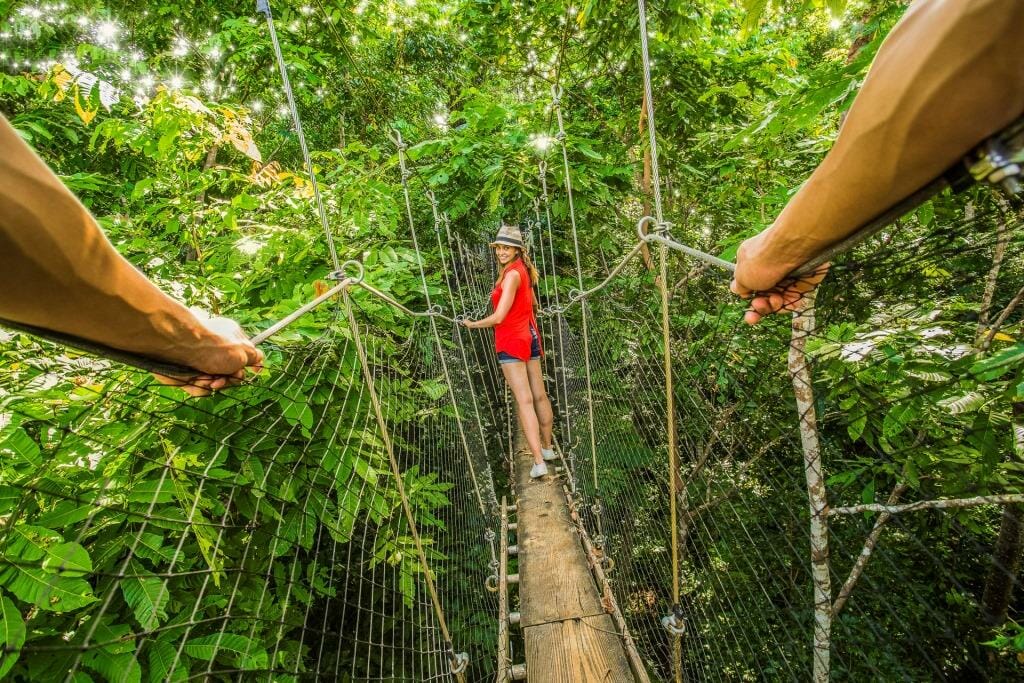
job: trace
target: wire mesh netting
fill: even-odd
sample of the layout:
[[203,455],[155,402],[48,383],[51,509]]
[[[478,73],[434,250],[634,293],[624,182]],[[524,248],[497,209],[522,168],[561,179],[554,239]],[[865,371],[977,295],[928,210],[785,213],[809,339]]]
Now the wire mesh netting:
[[[533,249],[543,276],[538,288],[548,390],[556,412],[556,436],[586,532],[609,561],[610,585],[636,645],[654,679],[805,678],[829,654],[832,678],[954,678],[982,671],[996,680],[1012,678],[989,664],[980,629],[1020,608],[999,587],[1016,583],[990,561],[1017,509],[990,498],[1020,492],[1019,328],[1024,238],[1016,212],[952,210],[929,220],[913,219],[843,257],[798,320],[815,319],[808,338],[795,344],[788,315],[749,329],[719,274],[672,257],[670,318],[679,465],[670,482],[660,306],[653,275],[637,262],[597,295],[563,305],[575,275],[565,232],[534,221],[527,234],[561,248]],[[469,653],[468,680],[492,678],[496,598],[482,587],[494,570],[498,496],[505,494],[512,422],[503,382],[486,340],[436,317],[411,319],[358,288],[350,292],[357,328],[341,321],[317,343],[272,351],[264,376],[216,397],[192,401],[149,378],[11,334],[3,354],[18,359],[0,385],[3,526],[0,586],[8,646],[2,660],[6,676],[27,680],[233,679],[430,680],[451,678],[454,651]],[[486,250],[453,234],[442,221],[435,225],[444,283],[439,298],[450,311],[483,308],[495,278]],[[449,647],[432,601],[388,456],[390,442],[452,640]],[[678,546],[684,636],[677,640],[660,623],[674,609],[672,543]],[[810,363],[813,414],[797,405],[792,377],[802,358]],[[823,470],[824,493],[808,502],[808,474]],[[679,523],[670,537],[669,490],[676,496]],[[604,276],[598,264],[584,264],[587,285]],[[832,622],[822,642],[813,636],[823,614]],[[827,535],[808,535],[811,521],[827,522]],[[364,369],[355,342],[356,330],[367,355]],[[817,446],[808,451],[809,419]],[[898,507],[925,500],[925,510]]]
[[[679,467],[672,477],[679,513],[677,533],[686,635],[682,637],[680,674],[687,679],[806,678],[825,653],[835,680],[908,678],[951,679],[984,675],[1008,681],[1014,674],[993,665],[982,641],[987,627],[1019,609],[1005,590],[1001,607],[997,587],[1016,584],[1015,570],[993,566],[992,554],[1016,522],[1015,507],[997,504],[1019,499],[1021,462],[1018,343],[1024,237],[1016,211],[980,211],[969,204],[910,219],[838,260],[825,284],[797,320],[814,319],[808,339],[797,343],[787,315],[752,329],[742,322],[743,308],[729,298],[723,274],[673,258],[670,312]],[[542,324],[554,352],[548,356],[549,386],[564,421],[558,425],[590,533],[616,562],[611,583],[638,647],[660,680],[674,679],[673,637],[659,623],[673,608],[665,391],[659,303],[651,272],[638,287],[633,269],[602,292],[575,305],[549,308]],[[810,410],[797,404],[793,389],[807,383],[795,371],[804,359],[813,378]],[[590,316],[590,385],[588,390],[581,316]],[[825,615],[833,624],[815,651],[815,622]],[[813,568],[827,567],[826,610],[814,590],[825,587]],[[883,509],[903,501],[926,501],[922,511]],[[827,531],[808,538],[810,520],[827,522]],[[821,484],[820,496],[808,502],[808,487]],[[801,430],[810,421],[813,445]],[[596,448],[590,446],[591,408]]]
[[[331,680],[426,680],[450,677],[449,655],[422,585],[422,569],[414,554],[351,339],[331,336],[306,347],[271,353],[264,377],[214,398],[184,401],[179,390],[155,385],[149,378],[46,348],[4,377],[0,389],[3,512],[1,585],[8,646],[3,662],[6,675],[29,680],[139,680],[227,679],[267,672],[276,680],[323,678]],[[433,564],[441,565],[439,587],[461,636],[476,641],[471,680],[486,677],[494,628],[488,593],[481,590],[489,558],[484,540],[484,519],[461,464],[450,408],[438,407],[437,383],[417,337],[403,348],[386,335],[366,332],[382,403],[397,442],[407,490]],[[9,338],[4,353],[21,356],[34,343],[21,336]],[[444,563],[465,543],[479,549],[478,555]]]

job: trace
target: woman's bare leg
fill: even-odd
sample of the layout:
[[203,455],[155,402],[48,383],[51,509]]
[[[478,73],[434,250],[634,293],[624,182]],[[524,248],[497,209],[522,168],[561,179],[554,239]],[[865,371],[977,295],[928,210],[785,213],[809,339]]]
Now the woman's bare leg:
[[521,362],[501,364],[501,368],[515,399],[519,420],[535,463],[539,464],[543,463],[541,449],[540,428],[537,414],[534,407],[534,402],[527,370],[527,363]]
[[552,449],[553,412],[550,401],[545,388],[541,363],[539,359],[527,361],[527,369],[534,409],[539,422],[539,426],[542,449]]

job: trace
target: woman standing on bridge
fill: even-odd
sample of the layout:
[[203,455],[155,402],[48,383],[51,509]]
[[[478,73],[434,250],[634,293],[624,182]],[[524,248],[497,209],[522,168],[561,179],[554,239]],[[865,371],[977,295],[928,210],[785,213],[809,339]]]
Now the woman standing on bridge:
[[478,321],[467,320],[462,323],[468,328],[473,329],[494,327],[496,352],[504,375],[516,400],[518,417],[534,461],[530,474],[533,479],[547,475],[546,461],[557,459],[552,447],[553,413],[544,384],[541,366],[542,346],[534,311],[533,286],[538,283],[538,272],[525,250],[520,229],[516,226],[502,225],[495,240],[491,243],[500,269],[498,280],[491,294],[492,314]]

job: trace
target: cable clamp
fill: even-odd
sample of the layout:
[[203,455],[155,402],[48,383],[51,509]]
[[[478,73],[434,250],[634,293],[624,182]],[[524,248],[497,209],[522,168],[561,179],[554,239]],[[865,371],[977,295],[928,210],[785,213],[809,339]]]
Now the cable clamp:
[[[361,262],[354,260],[349,260],[341,264],[341,269],[330,273],[326,276],[328,280],[339,281],[349,279],[351,284],[358,284],[363,282],[365,274],[365,268]],[[351,275],[349,271],[352,271]]]
[[969,173],[978,181],[986,181],[991,184],[1002,186],[1004,190],[1012,194],[1019,192],[1021,188],[1020,182],[1022,155],[1020,150],[1013,150],[1000,138],[994,137],[983,143],[974,153],[975,158],[973,162],[969,164]]
[[555,136],[555,140],[560,143],[564,143],[567,138],[567,134],[564,130],[560,130]]
[[[596,516],[600,516],[602,512],[602,507],[600,503],[595,503],[590,506],[592,513]],[[599,536],[595,538],[601,538],[603,541],[603,537]]]
[[[664,237],[669,236],[674,224],[668,221],[658,221],[655,217],[649,216],[644,216],[638,221],[637,228],[638,237],[643,241],[651,241],[653,236]],[[645,232],[644,227],[649,228],[649,232]]]
[[403,183],[406,183],[413,176],[412,172],[407,169],[403,169],[401,173],[401,178]]
[[257,13],[263,14],[267,17],[271,17],[271,11],[269,3],[269,0],[256,0],[256,9]]
[[496,538],[496,534],[494,530],[487,528],[484,533],[484,540],[489,543],[494,541]]
[[436,198],[435,193],[431,190],[426,190],[426,194],[431,205],[436,208],[438,206],[438,202]]
[[469,661],[469,657],[468,653],[462,652],[463,653],[454,654],[451,663],[451,672],[454,676],[462,673],[467,669]]
[[662,626],[671,634],[677,636],[681,636],[685,635],[687,628],[680,604],[674,604],[672,610],[672,614],[662,617],[661,622]]
[[650,234],[644,229],[649,225],[654,225],[658,222],[653,216],[642,216],[637,223],[637,234],[640,240],[644,242],[650,241]]

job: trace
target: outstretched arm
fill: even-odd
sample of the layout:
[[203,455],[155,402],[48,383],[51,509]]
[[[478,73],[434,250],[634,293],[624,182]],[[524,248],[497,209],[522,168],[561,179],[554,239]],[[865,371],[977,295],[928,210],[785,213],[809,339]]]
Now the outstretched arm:
[[464,326],[471,329],[488,328],[493,327],[504,321],[508,314],[514,301],[515,294],[520,284],[520,274],[513,269],[505,275],[502,284],[502,294],[494,312],[489,316],[477,321],[464,321]]
[[194,382],[207,389],[216,389],[241,376],[247,366],[258,366],[264,358],[236,325],[226,320],[203,321],[164,293],[117,253],[89,212],[18,135],[7,120],[0,115],[0,318],[61,332],[159,360],[194,368],[202,373]]
[[1024,57],[1019,44],[1024,31],[1024,3],[1019,0],[917,0],[886,38],[842,127],[833,148],[768,229],[740,245],[732,291],[753,301],[746,321],[756,323],[763,315],[788,308],[822,279],[824,272],[797,282],[787,282],[785,276],[948,169],[970,149],[1024,113]]

